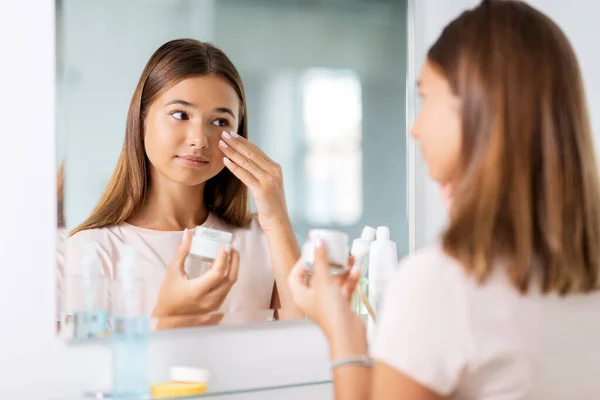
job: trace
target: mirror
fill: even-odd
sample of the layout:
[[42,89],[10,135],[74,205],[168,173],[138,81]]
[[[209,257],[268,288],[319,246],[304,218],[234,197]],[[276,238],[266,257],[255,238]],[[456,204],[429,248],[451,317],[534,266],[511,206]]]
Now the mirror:
[[[163,1],[153,0],[57,0],[57,157],[59,166],[57,324],[61,336],[78,339],[105,336],[112,330],[108,312],[120,296],[114,289],[124,244],[133,248],[137,278],[144,280],[144,304],[138,307],[149,315],[155,307],[170,262],[183,235],[181,231],[153,228],[158,222],[177,219],[166,210],[174,204],[170,199],[158,214],[140,216],[141,208],[134,208],[126,220],[112,225],[129,202],[135,185],[125,179],[112,186],[110,180],[124,145],[127,115],[144,67],[154,52],[166,42],[183,37],[212,43],[226,54],[240,74],[246,95],[248,139],[282,168],[288,213],[299,245],[306,241],[310,229],[319,228],[345,232],[351,240],[360,236],[363,226],[388,226],[400,258],[408,253],[406,129],[407,1],[367,0],[268,1],[264,0]],[[250,235],[209,213],[203,225],[233,234],[233,242],[241,240],[239,275],[222,304],[195,318],[188,314],[166,315],[150,324],[154,329],[273,321],[286,317],[277,308],[275,279],[269,250],[258,229]],[[189,86],[181,92],[209,105],[231,100],[235,114],[238,97],[227,97],[233,86],[219,78]],[[108,186],[114,190],[105,197],[103,212],[89,220]],[[168,118],[192,121],[193,117],[174,108]],[[220,114],[211,121],[210,129],[225,126],[216,120],[239,116]],[[178,182],[162,177],[178,188],[164,194],[167,198],[181,192]],[[167,153],[163,142],[154,143],[153,154]],[[83,272],[85,267],[101,273],[92,280]],[[79,316],[77,309],[91,309],[99,312]],[[146,205],[147,190],[139,203]],[[147,152],[150,139],[140,148]],[[257,204],[251,199],[251,209],[256,212]],[[117,195],[127,197],[111,202]],[[200,105],[196,113],[203,116]]]

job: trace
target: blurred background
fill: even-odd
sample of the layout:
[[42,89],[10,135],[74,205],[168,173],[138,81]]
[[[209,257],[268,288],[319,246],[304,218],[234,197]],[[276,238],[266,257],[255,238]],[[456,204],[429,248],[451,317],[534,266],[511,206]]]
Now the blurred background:
[[406,94],[406,0],[102,0],[58,0],[57,5],[57,108],[58,162],[65,162],[65,215],[67,228],[71,229],[83,221],[97,202],[115,166],[123,142],[127,109],[136,84],[147,60],[158,47],[168,40],[186,37],[212,42],[229,56],[241,74],[247,94],[250,139],[283,167],[287,199],[292,220],[301,241],[311,228],[328,228],[346,231],[353,238],[358,236],[364,225],[389,225],[400,256],[408,253],[405,98]]

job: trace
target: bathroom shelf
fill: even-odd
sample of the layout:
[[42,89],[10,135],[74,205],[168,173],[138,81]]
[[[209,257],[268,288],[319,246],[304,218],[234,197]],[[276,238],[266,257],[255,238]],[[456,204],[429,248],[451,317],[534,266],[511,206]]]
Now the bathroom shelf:
[[260,393],[274,392],[280,390],[285,390],[297,388],[303,388],[330,385],[333,382],[330,380],[325,381],[309,382],[304,383],[279,385],[264,387],[247,388],[247,389],[227,391],[217,391],[213,392],[209,391],[201,395],[178,397],[136,397],[116,398],[100,392],[90,392],[81,396],[61,397],[54,398],[51,400],[102,400],[106,399],[123,400],[154,400],[179,399],[186,400],[219,398],[226,396]]

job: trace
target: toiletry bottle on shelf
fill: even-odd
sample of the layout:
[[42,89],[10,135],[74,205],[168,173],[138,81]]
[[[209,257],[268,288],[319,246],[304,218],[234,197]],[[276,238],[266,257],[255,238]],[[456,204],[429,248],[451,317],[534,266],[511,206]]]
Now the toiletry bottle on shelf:
[[[365,226],[361,234],[360,238],[354,239],[351,250],[351,254],[354,258],[354,267],[360,268],[361,274],[357,290],[362,290],[363,294],[367,292],[367,277],[369,258],[370,248],[371,244],[375,238],[376,232],[375,228],[369,226]],[[352,301],[352,310],[366,319],[368,314],[367,309],[361,300],[359,295],[355,292]]]
[[144,293],[144,282],[136,258],[135,250],[130,246],[124,245],[121,252],[121,256],[117,268],[117,275],[112,288],[112,333],[113,377],[113,391],[116,398],[135,398],[148,396],[150,391],[148,375],[148,342],[149,320],[146,311]]
[[102,265],[94,244],[88,241],[84,248],[84,254],[80,261],[78,274],[65,276],[63,296],[64,303],[61,325],[65,330],[69,331],[72,338],[77,339],[85,339],[104,336],[108,330],[108,303],[109,279],[101,273]]
[[[368,282],[368,299],[377,314],[380,310],[380,303],[387,284],[391,278],[398,265],[397,247],[395,242],[390,239],[390,231],[388,227],[380,226],[376,232],[376,239],[371,244],[369,257]],[[375,322],[369,317],[368,326],[368,335],[371,339],[375,331]]]
[[197,227],[193,235],[189,255],[185,264],[185,269],[186,273],[191,280],[202,275],[209,270],[217,257],[221,248],[232,243],[233,233],[207,228]]

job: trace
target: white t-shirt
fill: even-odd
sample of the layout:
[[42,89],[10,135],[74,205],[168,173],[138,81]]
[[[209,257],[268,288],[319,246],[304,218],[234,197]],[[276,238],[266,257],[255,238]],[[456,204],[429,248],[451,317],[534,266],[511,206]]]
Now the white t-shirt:
[[378,332],[371,350],[372,358],[397,370],[436,392],[454,399],[507,400],[511,399],[560,400],[572,399],[583,400],[600,399],[600,292],[586,295],[572,295],[562,298],[556,295],[542,295],[539,290],[532,287],[529,294],[522,296],[511,285],[499,266],[483,286],[478,286],[475,281],[465,274],[460,264],[448,256],[437,246],[419,252],[403,260],[386,293]]
[[[116,277],[121,245],[126,244],[133,246],[145,280],[146,306],[149,315],[156,303],[166,270],[183,238],[183,231],[159,231],[141,228],[125,223],[114,226],[80,231],[67,240],[66,275],[78,273],[86,242],[94,242],[102,263],[102,274],[113,279]],[[238,279],[231,289],[219,311],[229,315],[237,314],[235,318],[243,318],[242,313],[253,318],[257,315],[254,311],[262,311],[270,309],[274,283],[274,276],[266,237],[255,219],[248,229],[230,226],[210,213],[203,227],[227,231],[233,233],[233,242],[240,255],[240,262]]]

